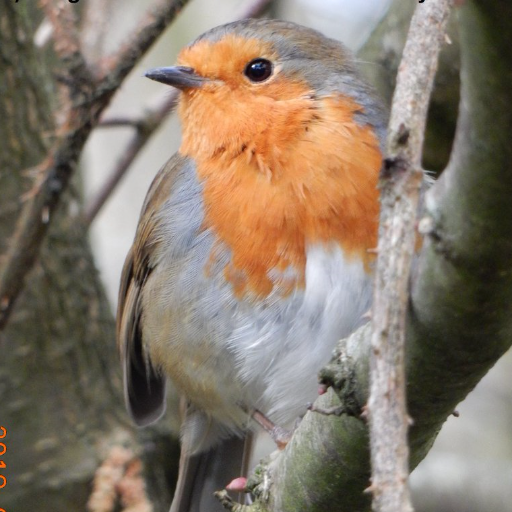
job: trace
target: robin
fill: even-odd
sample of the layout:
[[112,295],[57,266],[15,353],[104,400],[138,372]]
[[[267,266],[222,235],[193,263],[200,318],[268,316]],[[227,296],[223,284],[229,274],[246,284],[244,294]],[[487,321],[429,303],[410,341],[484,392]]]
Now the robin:
[[182,126],[182,144],[154,179],[143,206],[135,240],[125,262],[120,289],[118,315],[118,339],[122,360],[128,412],[139,426],[155,422],[164,413],[167,378],[186,401],[179,480],[172,512],[222,510],[209,495],[238,473],[244,435],[255,428],[253,418],[264,424],[288,425],[305,412],[306,403],[313,400],[318,390],[317,373],[328,360],[336,343],[363,323],[363,314],[370,308],[372,263],[369,249],[376,246],[379,205],[377,183],[386,118],[370,87],[356,74],[351,56],[342,44],[308,28],[284,21],[248,19],[213,28],[180,52],[177,66],[152,69],[145,76],[181,90],[178,110]]

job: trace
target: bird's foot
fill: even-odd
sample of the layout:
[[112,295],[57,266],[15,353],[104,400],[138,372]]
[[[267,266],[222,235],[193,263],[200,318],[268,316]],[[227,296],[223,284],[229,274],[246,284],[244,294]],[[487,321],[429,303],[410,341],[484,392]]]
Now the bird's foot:
[[279,450],[283,450],[291,439],[293,433],[286,429],[275,424],[261,412],[255,409],[251,416],[265,431],[267,431],[276,444]]

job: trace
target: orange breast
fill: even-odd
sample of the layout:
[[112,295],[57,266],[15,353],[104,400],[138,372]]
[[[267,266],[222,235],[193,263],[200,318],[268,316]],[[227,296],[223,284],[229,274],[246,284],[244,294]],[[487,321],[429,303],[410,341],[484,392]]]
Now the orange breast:
[[[214,110],[211,93],[184,95],[180,108],[183,124],[183,140],[180,152],[195,159],[198,175],[204,186],[205,223],[230,250],[233,258],[224,273],[240,295],[248,292],[260,297],[267,296],[276,285],[284,294],[293,286],[304,286],[307,244],[339,243],[347,257],[361,258],[368,263],[370,256],[366,250],[376,245],[379,206],[377,184],[381,155],[377,138],[371,128],[357,123],[353,115],[362,109],[348,98],[339,96],[317,100],[305,89],[300,95],[296,89],[284,101],[256,95],[248,98],[244,91],[216,92]],[[290,267],[295,270],[293,278],[272,279],[269,274],[274,269],[283,271]],[[301,84],[291,84],[296,88],[305,87]]]

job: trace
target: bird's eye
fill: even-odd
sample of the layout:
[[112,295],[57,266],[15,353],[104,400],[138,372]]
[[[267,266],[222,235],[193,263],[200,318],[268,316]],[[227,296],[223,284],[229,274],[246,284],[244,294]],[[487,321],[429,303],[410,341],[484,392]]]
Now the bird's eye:
[[265,59],[261,58],[257,58],[249,62],[244,70],[244,74],[253,82],[261,82],[267,80],[271,76],[273,69],[272,63]]

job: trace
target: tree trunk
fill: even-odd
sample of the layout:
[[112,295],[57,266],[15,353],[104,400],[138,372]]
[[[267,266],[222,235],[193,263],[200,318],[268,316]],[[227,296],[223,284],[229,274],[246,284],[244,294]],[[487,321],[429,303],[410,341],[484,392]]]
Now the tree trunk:
[[[105,449],[114,438],[132,440],[132,431],[124,424],[120,376],[116,362],[113,318],[93,262],[85,231],[80,222],[80,199],[75,186],[65,197],[53,222],[38,263],[28,277],[28,285],[17,303],[8,327],[1,335],[0,382],[1,425],[7,430],[5,460],[7,467],[0,471],[7,479],[7,485],[0,492],[0,506],[9,512],[84,510],[94,472]],[[44,159],[54,126],[52,114],[56,96],[49,71],[51,55],[34,46],[33,36],[41,15],[31,2],[4,1],[0,5],[0,108],[2,149],[0,155],[0,251],[4,254],[15,225],[24,197],[37,185],[37,165]]]

